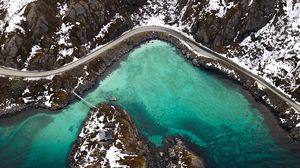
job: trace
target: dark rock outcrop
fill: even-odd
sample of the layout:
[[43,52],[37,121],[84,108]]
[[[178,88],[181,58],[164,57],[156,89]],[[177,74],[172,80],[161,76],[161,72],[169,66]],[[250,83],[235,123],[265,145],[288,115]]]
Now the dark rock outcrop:
[[[268,23],[270,19],[274,16],[275,12],[275,0],[254,0],[251,6],[249,6],[249,0],[243,0],[241,1],[233,1],[235,6],[231,8],[227,11],[226,15],[222,17],[218,17],[210,13],[207,13],[200,19],[195,18],[195,22],[191,29],[191,33],[196,40],[201,43],[215,50],[222,51],[220,48],[236,42],[241,42],[243,39],[251,34],[251,32],[255,32],[261,28]],[[227,4],[232,1],[228,0],[230,1],[226,1]]]
[[125,2],[129,5],[136,5],[138,1],[139,0],[125,0]]
[[[8,37],[6,33],[1,34],[0,46],[3,43],[7,44],[12,41],[17,37],[23,41],[21,49],[19,44],[13,43],[4,46],[4,50],[0,52],[0,64],[9,67],[19,69],[26,68],[30,70],[48,70],[60,67],[72,61],[75,57],[78,58],[85,56],[90,50],[111,40],[117,37],[122,33],[130,29],[136,24],[137,20],[133,21],[131,17],[132,14],[139,15],[145,14],[150,15],[156,15],[155,11],[148,10],[147,4],[146,0],[126,0],[122,1],[116,0],[72,0],[68,1],[56,0],[51,2],[44,0],[36,0],[25,7],[24,17],[27,19],[20,24],[24,31],[23,33],[18,30]],[[273,17],[276,4],[275,0],[256,0],[249,6],[249,0],[236,1],[226,0],[226,4],[234,3],[234,6],[229,9],[223,17],[218,17],[215,13],[215,11],[205,12],[205,8],[209,1],[204,1],[199,4],[198,1],[179,0],[175,11],[171,13],[163,12],[165,22],[172,25],[179,22],[191,24],[191,28],[187,28],[183,31],[190,33],[196,40],[213,49],[222,52],[224,46],[231,45],[242,41],[245,37],[258,30],[268,22]],[[39,45],[42,49],[27,63],[28,67],[25,67],[25,62],[27,62],[32,48],[34,45]],[[66,35],[59,35],[58,31],[61,29],[63,24],[70,27]],[[74,49],[69,55],[62,55],[61,52],[70,49]],[[68,6],[66,10],[61,16],[60,9],[64,5]],[[96,37],[105,26],[107,26],[101,37]],[[62,44],[58,42],[63,37],[67,44]],[[169,1],[161,7],[167,10]]]
[[79,22],[81,26],[75,27],[71,33],[71,36],[73,39],[74,44],[78,43],[83,44],[85,43],[92,38],[94,38],[96,32],[100,30],[100,29],[109,18],[110,17],[106,17],[106,10],[103,4],[99,1],[93,0],[89,0],[91,1],[72,1],[70,4],[69,11],[67,12],[65,20],[69,22]]
[[[76,57],[78,58],[86,55],[90,49],[107,42],[133,27],[130,15],[146,2],[144,0],[140,1],[130,0],[126,1],[110,0],[74,0],[68,1],[56,0],[51,2],[44,0],[38,0],[30,3],[26,6],[23,15],[26,19],[20,23],[20,27],[22,27],[22,31],[18,29],[14,32],[0,34],[0,45],[5,44],[3,50],[0,46],[0,65],[17,69],[21,69],[25,68],[29,70],[46,70],[55,69],[64,65],[72,61]],[[100,38],[95,38],[106,24],[111,24]],[[36,45],[42,48],[29,59],[32,49]],[[62,4],[67,6],[65,14],[61,14]],[[61,54],[68,49],[72,49],[70,54]],[[90,46],[86,48],[87,43]],[[65,30],[67,26],[69,30]]]
[[4,63],[9,66],[13,68],[16,68],[17,66],[15,60],[15,59],[19,53],[23,44],[23,39],[20,35],[16,34],[10,38],[6,40],[2,57]]
[[294,140],[299,141],[300,141],[300,127],[294,127],[296,128],[292,128],[291,131],[290,135]]
[[[292,96],[294,98],[299,102],[300,102],[300,86],[298,88],[293,91]],[[300,84],[300,77],[299,80],[298,78],[299,82],[298,83]]]
[[43,1],[36,1],[35,3],[31,3],[27,6],[25,11],[24,14],[26,17],[26,25],[25,27],[28,32],[27,38],[28,36],[29,38],[27,39],[32,39],[32,43],[35,44],[40,39],[42,35],[49,33],[49,34],[53,33],[58,25],[58,18],[56,18],[56,14],[54,10],[47,2]]

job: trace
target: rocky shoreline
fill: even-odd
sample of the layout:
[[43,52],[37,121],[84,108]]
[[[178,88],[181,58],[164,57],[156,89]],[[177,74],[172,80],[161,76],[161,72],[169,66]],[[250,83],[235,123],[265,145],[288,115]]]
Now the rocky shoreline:
[[133,167],[196,167],[200,168],[204,167],[203,161],[186,148],[183,142],[178,138],[167,138],[163,146],[164,147],[156,148],[139,134],[137,129],[134,123],[131,119],[126,111],[114,105],[100,104],[94,109],[92,109],[77,139],[73,145],[72,150],[70,153],[68,161],[69,167],[101,167],[105,166],[110,167],[126,166]]
[[[252,94],[256,100],[264,104],[271,109],[271,110],[278,119],[278,123],[286,130],[287,130],[291,137],[298,141],[300,140],[300,130],[296,126],[300,121],[300,119],[297,112],[277,96],[270,91],[260,86],[257,82],[246,75],[242,72],[227,64],[221,61],[216,61],[212,59],[198,55],[182,42],[166,33],[156,32],[148,32],[144,33],[138,34],[122,42],[113,49],[106,51],[90,62],[59,75],[56,75],[48,79],[20,79],[4,77],[0,77],[0,81],[4,84],[0,88],[5,91],[0,96],[0,100],[11,100],[13,105],[11,108],[7,109],[5,104],[0,105],[0,117],[11,115],[17,112],[23,111],[24,109],[29,107],[33,108],[40,107],[44,107],[53,110],[57,110],[67,106],[70,102],[76,98],[71,92],[74,88],[77,93],[82,94],[91,89],[97,84],[109,67],[113,66],[121,59],[125,57],[129,52],[143,43],[153,39],[159,39],[170,43],[175,46],[180,53],[195,66],[208,70],[224,74],[236,81]],[[28,88],[34,92],[27,92],[25,97],[33,97],[33,101],[24,102],[23,94]],[[44,89],[40,87],[44,85]],[[44,99],[48,96],[48,100]]]

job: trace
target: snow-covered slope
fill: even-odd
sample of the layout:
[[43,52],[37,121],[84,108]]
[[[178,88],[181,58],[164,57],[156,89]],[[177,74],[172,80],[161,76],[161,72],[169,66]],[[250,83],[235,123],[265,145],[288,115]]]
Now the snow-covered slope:
[[135,142],[138,137],[134,129],[129,126],[132,126],[128,124],[128,116],[124,115],[125,112],[121,110],[117,110],[115,106],[100,105],[97,109],[91,112],[91,115],[86,122],[79,135],[79,140],[77,140],[77,146],[74,150],[74,154],[71,159],[75,167],[83,168],[86,167],[100,165],[100,167],[128,167],[128,165],[121,164],[125,159],[133,161],[140,159],[144,162],[145,158],[138,155],[141,149],[137,146],[131,150],[128,146],[133,147],[131,143],[126,141],[128,137],[128,132],[135,132],[128,138],[132,138]]
[[20,25],[21,21],[25,19],[23,16],[25,7],[28,3],[35,1],[36,0],[2,0],[0,3],[0,11],[2,11],[2,13],[3,17],[0,13],[1,18],[0,23],[0,32],[4,31],[7,32],[13,32],[17,30],[15,29],[19,29],[22,30],[22,26],[21,28]]
[[300,2],[294,3],[294,0],[286,0],[287,3],[269,23],[257,32],[248,37],[240,43],[238,48],[229,50],[228,57],[230,57],[238,63],[263,77],[268,81],[276,86],[281,90],[290,95],[293,95],[299,102],[300,98],[299,90],[300,84]]

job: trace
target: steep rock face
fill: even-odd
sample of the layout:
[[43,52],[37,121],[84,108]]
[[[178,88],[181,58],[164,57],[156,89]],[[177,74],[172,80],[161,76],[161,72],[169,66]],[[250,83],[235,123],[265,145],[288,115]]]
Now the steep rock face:
[[51,39],[54,32],[56,28],[58,21],[55,16],[55,12],[53,9],[52,4],[44,1],[37,1],[30,3],[25,7],[23,7],[19,13],[21,18],[20,23],[17,23],[22,27],[16,27],[14,31],[7,31],[7,28],[1,35],[1,39],[4,41],[3,46],[3,52],[0,53],[0,59],[4,65],[14,68],[21,69],[26,67],[27,60],[35,56],[33,52],[34,45],[41,44],[40,52],[46,54],[40,55],[42,61],[38,62],[40,64],[46,64],[46,62],[49,62],[48,54],[46,53],[46,49],[49,48],[49,42],[45,43],[46,39]]
[[[4,26],[4,30],[1,34],[0,46],[0,63],[5,66],[18,69],[29,70],[48,70],[58,68],[79,58],[84,56],[94,48],[107,42],[115,38],[125,31],[126,31],[137,25],[143,25],[143,22],[154,24],[146,20],[150,18],[160,19],[165,24],[178,27],[183,31],[193,36],[195,40],[217,51],[223,51],[224,46],[235,44],[240,42],[252,32],[257,31],[269,21],[274,14],[276,4],[274,0],[244,0],[240,1],[226,0],[200,1],[184,0],[167,1],[163,0],[146,1],[128,0],[123,1],[113,0],[72,0],[66,1],[58,0],[49,2],[44,0],[34,1],[30,3],[20,8],[15,15],[20,18],[13,29],[8,25]],[[15,38],[16,34],[20,39],[27,41],[18,46],[13,43],[7,46],[8,42]],[[0,5],[0,10],[6,11],[6,9]],[[14,51],[8,51],[11,47]]]
[[29,32],[28,33],[27,37],[28,37],[33,40],[32,42],[39,40],[43,34],[54,32],[56,28],[58,20],[55,16],[55,12],[51,6],[46,2],[42,1],[38,1],[34,3],[30,3],[26,8],[24,14],[25,17],[26,15],[26,23],[25,30]]
[[[59,0],[53,1],[37,0],[20,7],[13,16],[17,17],[19,20],[14,21],[13,26],[9,26],[10,22],[1,24],[4,28],[0,35],[0,62],[2,66],[18,69],[29,70],[48,70],[58,68],[79,58],[86,55],[92,49],[99,45],[103,44],[118,36],[123,32],[133,27],[130,16],[144,1],[119,1],[115,0],[111,1],[89,0],[75,0],[65,1]],[[8,5],[4,6],[0,6],[0,10],[5,11]],[[1,13],[1,17],[5,17],[5,13]]]
[[246,67],[252,71],[252,72],[261,76],[267,81],[268,81],[281,90],[289,95],[296,100],[300,101],[300,49],[300,15],[299,17],[300,9],[300,3],[292,0],[286,0],[284,1],[279,1],[277,5],[278,10],[276,10],[276,14],[270,22],[257,32],[252,34],[236,46],[229,46],[228,48],[227,57],[231,58],[242,66]]
[[[17,55],[22,46],[23,42],[23,38],[21,38],[21,36],[17,34],[16,34],[11,37],[11,38],[6,40],[5,42],[5,46],[3,50],[3,55],[0,55],[4,58],[0,61],[5,65],[11,67],[15,67],[17,66],[15,62],[15,58]],[[3,56],[4,55],[6,56]]]
[[79,43],[83,44],[85,43],[94,36],[95,36],[95,32],[101,28],[107,19],[105,15],[105,8],[100,2],[93,0],[87,2],[83,1],[79,1],[79,2],[74,1],[70,3],[70,8],[66,15],[66,19],[70,22],[76,22],[80,23],[81,26],[77,29],[71,32],[71,36],[76,39],[73,40],[78,42]]
[[200,18],[202,19],[195,18],[195,21],[191,28],[191,33],[196,40],[201,43],[213,49],[218,50],[220,47],[229,45],[235,42],[240,42],[252,32],[255,32],[261,28],[273,17],[275,9],[275,0],[255,0],[251,2],[247,0],[237,1],[228,0],[223,2],[224,6],[228,6],[226,10],[222,13],[218,15],[214,15],[214,13],[218,12],[217,9],[205,14]]
[[4,3],[3,1],[0,1],[0,25],[3,24],[4,24],[4,20],[7,13],[7,11],[4,7],[3,9]]

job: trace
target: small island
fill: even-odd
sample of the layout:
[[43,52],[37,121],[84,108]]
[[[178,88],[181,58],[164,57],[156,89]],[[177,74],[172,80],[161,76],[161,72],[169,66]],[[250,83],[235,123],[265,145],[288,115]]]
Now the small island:
[[194,167],[200,168],[204,167],[203,160],[187,149],[182,141],[178,138],[172,137],[166,139],[163,147],[156,148],[140,135],[134,123],[126,111],[117,106],[102,103],[90,111],[90,114],[82,128],[76,141],[73,146],[69,156],[69,166],[72,167],[159,167]]

